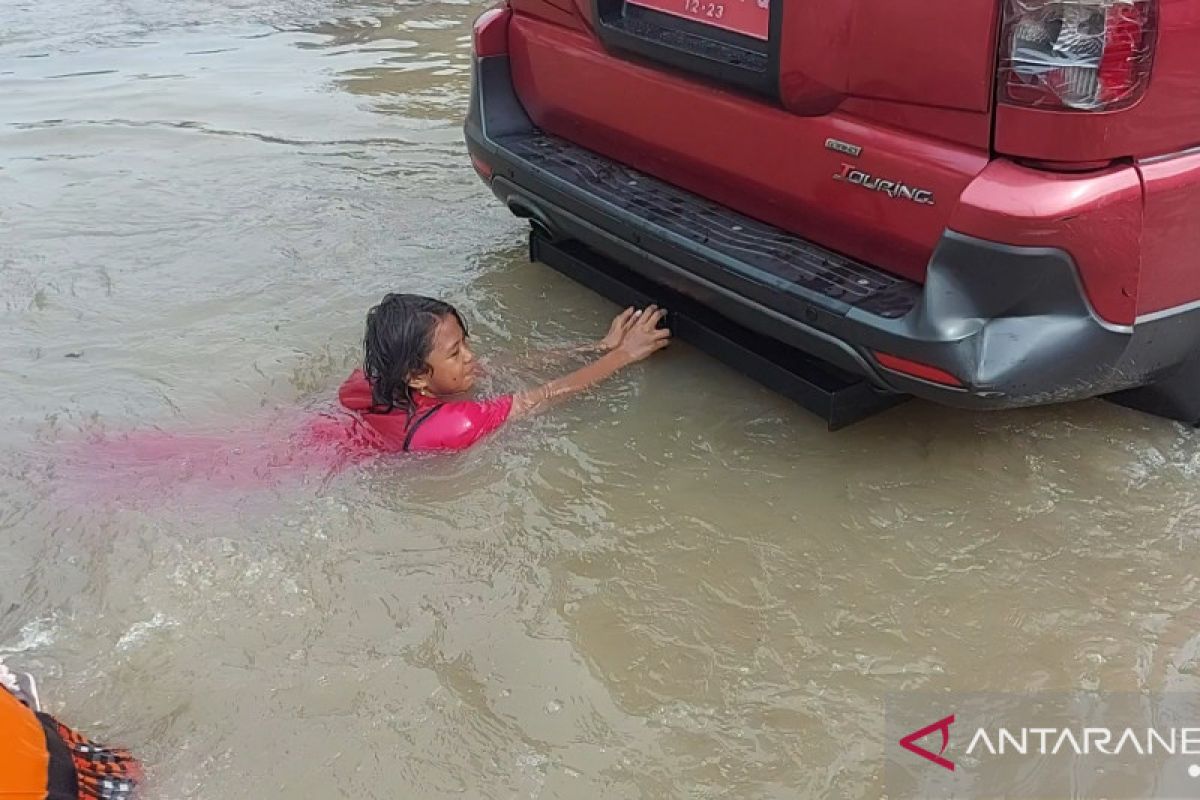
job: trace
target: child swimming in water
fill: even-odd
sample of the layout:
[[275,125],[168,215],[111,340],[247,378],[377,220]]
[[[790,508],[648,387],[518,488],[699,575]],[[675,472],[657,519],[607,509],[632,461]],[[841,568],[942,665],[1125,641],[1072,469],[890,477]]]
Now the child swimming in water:
[[340,410],[293,419],[286,415],[270,422],[208,432],[141,430],[91,440],[60,452],[58,472],[64,486],[78,502],[94,505],[101,498],[132,506],[148,498],[174,497],[177,501],[204,502],[214,496],[212,489],[259,489],[315,470],[326,476],[380,454],[414,451],[454,451],[468,448],[509,421],[534,414],[558,400],[582,392],[670,344],[670,331],[659,326],[666,312],[654,306],[638,311],[630,308],[617,315],[603,340],[574,352],[593,355],[591,363],[563,377],[522,392],[479,400],[467,398],[479,371],[462,318],[450,304],[417,295],[389,294],[367,314],[363,368],[354,371],[339,389]]
[[541,386],[518,393],[478,401],[464,398],[475,382],[479,366],[470,347],[465,322],[451,305],[428,297],[406,294],[389,294],[367,314],[363,368],[355,371],[339,389],[340,404],[355,416],[370,447],[385,452],[464,450],[507,422],[534,414],[560,399],[575,395],[601,382],[627,366],[643,360],[669,344],[671,332],[658,326],[667,312],[652,305],[642,310],[627,308],[614,319],[605,338],[589,348],[597,357],[588,365]]

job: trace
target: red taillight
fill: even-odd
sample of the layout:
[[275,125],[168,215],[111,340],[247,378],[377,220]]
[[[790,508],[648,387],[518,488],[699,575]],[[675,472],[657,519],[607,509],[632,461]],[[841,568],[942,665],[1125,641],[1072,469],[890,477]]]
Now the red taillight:
[[474,54],[478,57],[485,57],[503,55],[508,54],[508,24],[511,14],[510,9],[505,6],[498,6],[482,13],[476,20],[473,26],[473,44]]
[[1153,23],[1156,0],[1007,0],[1000,79],[1004,99],[1011,104],[1083,111],[1105,111],[1127,106],[1139,100],[1148,82],[1154,47]]
[[952,374],[934,366],[881,352],[875,352],[874,356],[879,364],[886,369],[930,382],[958,388],[963,386],[962,381]]

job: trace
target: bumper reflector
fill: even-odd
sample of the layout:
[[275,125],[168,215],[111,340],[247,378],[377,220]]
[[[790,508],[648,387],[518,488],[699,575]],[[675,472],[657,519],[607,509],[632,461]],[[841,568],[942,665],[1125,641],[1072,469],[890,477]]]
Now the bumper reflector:
[[491,166],[484,161],[478,156],[473,153],[470,156],[472,164],[477,173],[486,181],[490,181],[493,175],[493,170]]
[[936,367],[896,356],[880,352],[873,352],[877,362],[885,369],[919,379],[938,384],[959,388],[963,387],[962,381],[953,375]]

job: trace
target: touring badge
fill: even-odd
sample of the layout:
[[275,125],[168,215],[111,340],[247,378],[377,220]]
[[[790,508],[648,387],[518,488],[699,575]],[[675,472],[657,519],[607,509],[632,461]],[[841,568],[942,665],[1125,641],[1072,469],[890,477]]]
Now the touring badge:
[[890,180],[871,175],[851,164],[843,163],[841,171],[833,176],[835,180],[847,182],[869,190],[885,194],[893,198],[909,200],[922,205],[934,205],[934,194],[931,190],[916,188],[903,182]]

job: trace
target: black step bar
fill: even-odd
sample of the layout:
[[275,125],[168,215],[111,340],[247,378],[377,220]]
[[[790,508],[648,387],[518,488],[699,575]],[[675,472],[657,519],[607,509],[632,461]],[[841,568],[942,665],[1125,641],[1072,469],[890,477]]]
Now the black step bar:
[[825,420],[830,430],[837,430],[906,401],[910,395],[888,393],[876,388],[860,376],[853,375],[797,349],[744,328],[668,288],[652,282],[573,240],[556,242],[534,227],[529,242],[531,260],[541,262],[622,306],[656,304],[669,310],[667,322],[675,337],[684,340],[750,378],[783,395]]

